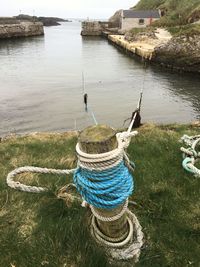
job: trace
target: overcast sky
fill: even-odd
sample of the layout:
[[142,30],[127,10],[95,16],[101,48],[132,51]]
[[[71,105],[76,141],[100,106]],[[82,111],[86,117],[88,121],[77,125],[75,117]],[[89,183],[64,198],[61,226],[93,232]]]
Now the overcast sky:
[[96,19],[103,18],[109,18],[116,10],[121,9],[127,9],[135,5],[139,0],[0,0],[0,16],[13,16],[20,13],[33,15],[34,14],[37,16],[59,16],[65,18],[98,18]]

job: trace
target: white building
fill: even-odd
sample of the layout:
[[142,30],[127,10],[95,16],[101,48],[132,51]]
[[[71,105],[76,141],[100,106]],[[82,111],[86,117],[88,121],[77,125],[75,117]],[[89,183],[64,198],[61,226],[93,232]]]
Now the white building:
[[133,28],[140,28],[145,27],[149,25],[154,21],[160,19],[160,11],[158,10],[133,10],[129,9],[131,10],[122,10],[121,17],[121,30],[129,30]]

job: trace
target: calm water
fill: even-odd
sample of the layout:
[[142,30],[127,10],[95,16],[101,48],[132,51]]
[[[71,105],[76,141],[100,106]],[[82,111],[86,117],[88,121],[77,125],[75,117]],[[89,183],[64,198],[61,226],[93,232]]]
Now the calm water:
[[80,23],[66,23],[59,27],[45,28],[45,37],[38,37],[14,40],[8,40],[0,41],[0,136],[13,132],[20,133],[36,131],[61,131],[73,129],[80,129],[93,123],[91,116],[84,112],[82,93],[82,70],[85,75],[85,85],[89,98],[89,103],[99,123],[109,124],[115,127],[121,126],[123,122],[131,113],[136,106],[140,91],[144,83],[144,94],[142,112],[142,120],[162,123],[177,122],[189,122],[196,119],[200,119],[200,77],[185,74],[179,75],[163,71],[156,67],[150,67],[145,71],[141,62],[130,58],[119,51],[105,40],[100,38],[80,38]]

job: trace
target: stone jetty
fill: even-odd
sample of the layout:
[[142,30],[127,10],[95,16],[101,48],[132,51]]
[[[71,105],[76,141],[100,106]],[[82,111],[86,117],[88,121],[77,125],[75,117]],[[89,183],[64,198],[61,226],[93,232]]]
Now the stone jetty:
[[32,36],[44,35],[44,31],[43,24],[40,22],[30,22],[26,21],[10,20],[4,20],[0,19],[0,39],[23,37]]

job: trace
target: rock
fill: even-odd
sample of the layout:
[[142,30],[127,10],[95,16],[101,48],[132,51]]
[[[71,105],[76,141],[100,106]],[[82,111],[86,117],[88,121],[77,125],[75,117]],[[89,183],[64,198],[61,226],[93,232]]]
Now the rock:
[[159,39],[156,36],[154,31],[153,30],[149,30],[147,31],[146,29],[144,30],[141,29],[141,32],[137,33],[135,33],[131,31],[126,32],[125,36],[125,40],[130,41],[128,42],[132,42],[139,41],[137,42],[145,41],[149,39]]
[[44,33],[43,24],[40,22],[21,22],[17,24],[8,24],[0,25],[0,39],[16,37],[24,37],[31,36],[44,35]]
[[184,71],[195,72],[200,73],[200,35],[188,36],[190,37],[183,35],[175,37],[174,37],[168,42],[155,48],[155,56],[153,60],[165,66],[169,66],[170,68],[175,69],[182,71]]
[[57,26],[61,24],[58,22],[71,22],[71,21],[56,17],[40,17],[32,16],[21,14],[15,17],[15,19],[22,21],[38,22],[42,22],[44,26]]
[[2,25],[7,24],[19,24],[20,22],[20,21],[13,17],[0,17],[0,25],[4,24]]
[[195,121],[191,123],[191,126],[194,127],[200,127],[200,121]]
[[42,22],[44,26],[57,26],[61,25],[58,21],[52,18],[38,17],[40,18],[38,18],[40,22]]
[[109,27],[114,28],[120,28],[121,18],[121,14],[122,10],[118,10],[109,20]]

